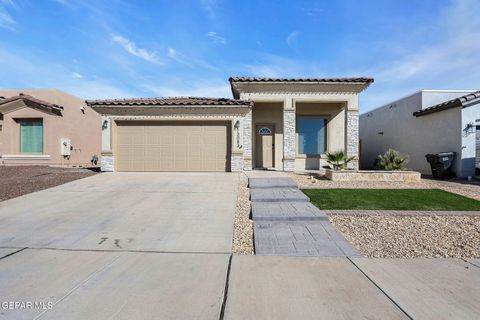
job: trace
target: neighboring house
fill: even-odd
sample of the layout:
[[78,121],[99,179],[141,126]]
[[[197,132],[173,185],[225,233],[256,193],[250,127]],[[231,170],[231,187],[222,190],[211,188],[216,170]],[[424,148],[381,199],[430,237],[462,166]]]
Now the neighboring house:
[[426,154],[452,151],[456,153],[456,159],[454,163],[454,170],[459,177],[475,176],[475,167],[479,168],[480,158],[480,91],[428,90],[422,90],[406,97],[395,101],[376,109],[360,115],[361,163],[362,168],[367,169],[372,168],[376,157],[391,147],[410,157],[409,167],[414,170],[426,174],[431,174],[430,166],[425,157]]
[[99,159],[101,151],[101,123],[100,116],[85,103],[85,101],[58,90],[0,90],[0,165],[47,165],[70,166],[92,166],[92,158],[96,155]]
[[265,168],[285,171],[322,169],[325,164],[325,152],[343,150],[356,159],[351,166],[358,167],[358,94],[374,81],[369,78],[284,79],[260,78],[237,78],[229,78],[234,99],[186,97],[182,98],[153,98],[98,100],[88,100],[87,104],[102,115],[102,171],[238,171]]

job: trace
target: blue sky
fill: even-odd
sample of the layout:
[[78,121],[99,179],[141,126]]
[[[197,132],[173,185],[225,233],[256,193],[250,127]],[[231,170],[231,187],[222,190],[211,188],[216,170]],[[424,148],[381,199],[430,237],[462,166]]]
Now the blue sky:
[[96,0],[0,0],[0,88],[58,88],[83,98],[178,96],[186,95],[231,97],[228,81],[229,76],[301,77],[375,77],[375,83],[361,95],[361,113],[419,89],[480,89],[480,0],[438,0],[372,1],[368,0],[322,1],[240,1],[200,0],[156,1]]

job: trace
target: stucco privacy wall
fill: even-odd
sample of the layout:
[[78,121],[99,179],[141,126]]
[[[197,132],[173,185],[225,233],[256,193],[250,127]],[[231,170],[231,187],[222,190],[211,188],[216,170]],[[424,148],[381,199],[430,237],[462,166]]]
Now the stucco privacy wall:
[[[409,156],[409,168],[427,174],[431,173],[430,166],[426,160],[425,155],[429,153],[435,153],[447,151],[457,152],[457,157],[462,153],[461,118],[461,108],[455,108],[419,117],[413,116],[413,112],[422,109],[422,92],[418,92],[399,100],[395,101],[384,106],[360,115],[360,125],[359,130],[362,143],[361,168],[366,169],[371,169],[377,156],[392,148]],[[461,161],[456,161],[454,169],[457,173],[461,172]],[[428,100],[437,103],[443,102],[445,96],[441,96],[442,100],[434,99],[430,96]],[[459,92],[454,97],[462,96],[465,93]]]
[[[1,163],[7,165],[52,165],[75,166],[90,166],[93,155],[101,156],[101,136],[100,115],[90,108],[83,100],[58,90],[34,90],[16,89],[14,90],[0,90],[0,96],[13,97],[23,93],[44,101],[64,107],[61,116],[37,110],[24,106],[23,102],[19,103],[20,108],[3,115],[2,126],[0,133],[0,155],[8,157],[0,159]],[[20,153],[20,128],[17,120],[23,118],[41,118],[43,122],[43,155],[33,155],[28,158]],[[61,138],[71,139],[73,149],[69,160],[61,155]],[[84,107],[84,112],[80,109]]]
[[[249,119],[249,113],[251,119],[251,107],[247,106],[236,107],[232,106],[220,107],[216,106],[212,107],[184,106],[180,107],[150,106],[143,108],[139,106],[112,108],[96,108],[102,115],[103,130],[102,131],[102,157],[101,159],[102,171],[115,171],[115,164],[117,121],[155,121],[164,122],[185,121],[230,122],[231,131],[230,169],[232,172],[243,171],[245,166],[244,155],[246,150],[251,149],[248,142],[248,137],[245,136],[245,127],[251,126]],[[130,113],[133,115],[118,115],[119,110],[123,113]],[[239,125],[238,129],[234,127],[237,120]]]

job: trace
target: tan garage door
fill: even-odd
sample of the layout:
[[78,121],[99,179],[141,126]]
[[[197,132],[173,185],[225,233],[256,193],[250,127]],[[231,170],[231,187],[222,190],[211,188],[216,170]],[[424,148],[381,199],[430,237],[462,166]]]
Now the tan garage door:
[[117,171],[229,171],[229,156],[230,144],[228,123],[208,122],[118,122],[116,160]]

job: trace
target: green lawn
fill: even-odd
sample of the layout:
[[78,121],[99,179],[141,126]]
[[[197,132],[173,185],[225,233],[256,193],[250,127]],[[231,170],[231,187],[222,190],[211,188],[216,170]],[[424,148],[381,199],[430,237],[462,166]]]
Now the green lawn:
[[480,211],[480,201],[469,198],[437,189],[304,189],[303,192],[310,197],[312,203],[321,209],[342,209],[346,210],[350,209],[365,210],[419,210],[466,211]]

